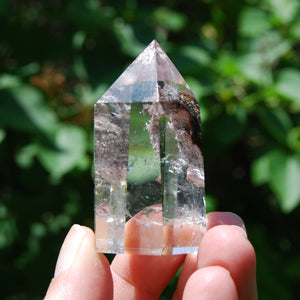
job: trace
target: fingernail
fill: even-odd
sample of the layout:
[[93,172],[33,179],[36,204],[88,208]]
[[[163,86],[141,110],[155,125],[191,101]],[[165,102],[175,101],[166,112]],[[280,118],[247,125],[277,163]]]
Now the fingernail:
[[246,237],[247,237],[247,234],[245,225],[241,217],[231,212],[215,212],[208,214],[210,215],[209,222],[209,228],[220,225],[231,225],[236,227],[242,230]]
[[230,225],[237,228],[242,231],[242,232],[245,236],[247,239],[247,234],[246,229],[240,226],[234,225]]
[[82,242],[86,234],[86,231],[79,225],[73,225],[70,230],[65,239],[60,251],[55,270],[54,277],[69,269],[76,257],[80,248]]
[[227,224],[230,225],[234,226],[242,230],[246,237],[247,237],[247,233],[246,229],[245,224],[241,217],[234,213],[230,212],[225,212],[223,213],[227,214],[228,218]]

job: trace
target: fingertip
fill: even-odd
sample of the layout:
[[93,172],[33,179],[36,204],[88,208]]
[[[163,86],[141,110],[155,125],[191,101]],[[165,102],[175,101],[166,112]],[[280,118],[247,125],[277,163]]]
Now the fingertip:
[[86,227],[78,225],[73,225],[66,237],[60,252],[56,267],[55,276],[51,282],[45,299],[89,299],[93,300],[100,299],[112,299],[113,295],[112,278],[108,261],[104,255],[98,255],[95,244],[95,237],[93,231]]
[[244,232],[238,226],[226,225],[212,227],[205,235],[200,245],[198,255],[198,268],[206,266],[209,261],[215,261],[219,259],[218,261],[223,263],[226,268],[230,269],[233,265],[229,263],[228,259],[231,259],[231,263],[237,264],[238,263],[253,265],[256,261],[256,257],[254,249],[250,242],[245,236]]
[[219,266],[212,266],[203,268],[196,271],[192,274],[187,282],[183,295],[183,300],[192,300],[201,298],[203,300],[238,300],[238,295],[236,287],[234,281],[230,275],[230,272],[224,268]]
[[[208,223],[207,226],[208,232],[204,235],[209,237],[208,240],[216,241],[217,239],[213,236],[211,239],[210,236],[212,235],[210,231],[215,227],[222,225],[231,225],[228,227],[233,228],[233,232],[238,231],[239,234],[242,233],[242,238],[244,239],[247,237],[245,225],[242,219],[237,215],[233,213],[227,212],[213,212],[208,214],[207,215],[207,219]],[[182,299],[183,291],[185,285],[189,277],[197,268],[197,262],[197,258],[193,260],[190,260],[190,256],[188,255],[183,266],[178,282],[177,288],[174,295],[173,299]],[[206,251],[214,255],[212,248],[208,247],[204,247]],[[222,227],[217,229],[216,235],[218,236]],[[203,240],[199,246],[203,248],[201,245],[203,242]],[[201,267],[199,264],[198,268]],[[239,235],[238,239],[241,237]],[[203,237],[206,239],[208,237]],[[202,253],[200,256],[202,257]]]
[[76,224],[72,226],[67,235],[60,250],[58,258],[55,269],[54,276],[55,277],[62,273],[63,272],[67,271],[72,264],[75,259],[82,242],[86,234],[86,231],[79,225]]
[[236,285],[240,299],[257,299],[256,290],[256,257],[254,249],[252,245],[246,237],[243,231],[239,226],[225,225],[216,226],[207,231],[200,245],[198,255],[198,269],[210,266],[221,266],[229,271]]

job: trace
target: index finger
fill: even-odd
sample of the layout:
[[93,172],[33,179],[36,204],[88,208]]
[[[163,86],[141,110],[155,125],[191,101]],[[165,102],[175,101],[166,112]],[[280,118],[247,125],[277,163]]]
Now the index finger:
[[200,244],[198,258],[196,254],[190,254],[186,257],[179,279],[176,292],[175,293],[173,299],[181,299],[187,282],[191,275],[198,269],[202,269],[213,266],[219,266],[228,270],[233,278],[234,283],[236,284],[239,295],[242,299],[256,299],[256,283],[255,268],[256,262],[254,249],[246,237],[246,231],[245,226],[241,218],[235,214],[224,212],[214,212],[207,215],[208,222],[207,226],[208,230]]

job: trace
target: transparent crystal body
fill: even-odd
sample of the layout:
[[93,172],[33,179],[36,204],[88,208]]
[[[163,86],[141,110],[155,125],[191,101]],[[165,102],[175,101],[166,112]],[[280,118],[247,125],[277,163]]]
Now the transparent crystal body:
[[95,221],[96,243],[98,252],[111,253],[128,253],[154,255],[181,254],[197,251],[201,239],[206,228],[203,157],[201,149],[201,129],[199,104],[192,92],[178,71],[157,42],[153,41],[138,57],[96,103],[94,113],[95,141]]

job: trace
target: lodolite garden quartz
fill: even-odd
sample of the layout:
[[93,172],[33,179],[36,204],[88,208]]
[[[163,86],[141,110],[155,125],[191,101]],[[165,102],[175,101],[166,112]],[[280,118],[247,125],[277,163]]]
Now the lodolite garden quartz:
[[203,158],[201,147],[201,129],[199,105],[194,95],[185,81],[155,39],[135,60],[96,103],[94,113],[95,141],[95,220],[96,244],[98,252],[111,253],[128,253],[154,255],[181,254],[197,251],[206,227]]

